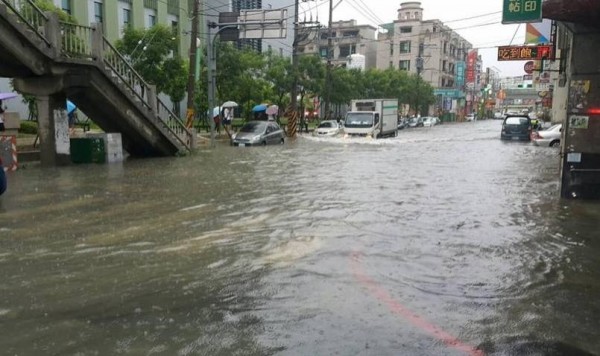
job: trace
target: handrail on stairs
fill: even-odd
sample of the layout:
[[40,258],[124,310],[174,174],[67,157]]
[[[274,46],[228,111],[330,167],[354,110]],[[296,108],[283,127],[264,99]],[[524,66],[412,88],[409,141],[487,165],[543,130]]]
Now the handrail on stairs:
[[[150,99],[149,95],[153,89],[144,80],[134,69],[130,64],[102,34],[101,54],[94,53],[95,28],[59,21],[61,33],[60,56],[67,60],[94,60],[101,70],[110,69],[113,75],[111,80],[125,84],[142,105],[151,113],[154,121],[158,118],[161,125],[190,152],[192,148],[193,134],[177,116],[154,94]],[[36,4],[34,0],[0,0],[16,16],[51,48],[53,43],[46,36],[44,30],[50,19]],[[102,60],[101,64],[97,62],[98,55]]]
[[38,36],[43,41],[49,46],[51,46],[51,42],[45,36],[44,30],[46,22],[48,22],[48,18],[44,12],[37,6],[33,0],[0,0],[1,2],[5,4],[10,11],[14,14]]

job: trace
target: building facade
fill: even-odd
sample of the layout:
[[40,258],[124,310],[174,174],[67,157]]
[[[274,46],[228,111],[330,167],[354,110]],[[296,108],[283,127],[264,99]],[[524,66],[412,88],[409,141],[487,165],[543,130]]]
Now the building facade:
[[[363,68],[367,69],[376,67],[377,53],[376,28],[369,25],[358,25],[355,20],[333,22],[331,28],[331,61],[334,66],[347,66],[348,62],[352,55],[358,54],[364,56],[364,64]],[[298,53],[303,54],[317,54],[326,61],[329,47],[329,40],[330,32],[329,28],[323,28],[319,30],[311,30],[318,31],[314,41],[301,43],[298,48]]]
[[435,88],[457,88],[456,68],[458,63],[466,61],[467,54],[472,47],[470,43],[439,20],[423,20],[423,9],[420,2],[401,2],[397,20],[383,27],[389,31],[379,35],[377,54],[377,69],[393,68],[405,70],[414,73],[418,73],[418,57],[422,58],[422,67],[420,71],[421,77]]
[[246,39],[237,41],[238,48],[250,48],[260,52],[272,52],[282,56],[291,57],[292,53],[294,30],[294,22],[295,0],[206,0],[206,5],[205,10],[208,21],[219,22],[219,13],[226,12],[239,12],[245,10],[256,10],[260,9],[267,10],[272,10],[283,9],[287,10],[287,34],[286,38],[270,39]]
[[194,2],[189,0],[71,0],[53,0],[54,5],[76,18],[80,25],[89,26],[94,23],[101,25],[104,35],[110,42],[114,42],[122,37],[124,29],[128,27],[139,28],[149,28],[157,24],[161,24],[171,27],[175,33],[179,34],[179,54],[184,57],[188,57],[190,42],[189,34],[191,27],[192,10],[190,6]]

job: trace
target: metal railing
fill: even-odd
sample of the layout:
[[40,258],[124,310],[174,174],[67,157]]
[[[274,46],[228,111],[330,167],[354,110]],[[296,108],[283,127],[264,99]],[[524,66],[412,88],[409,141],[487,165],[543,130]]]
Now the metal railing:
[[93,33],[95,29],[90,27],[61,21],[60,24],[62,38],[61,47],[61,55],[70,58],[83,58],[92,59],[94,58],[92,50]]
[[49,46],[51,46],[51,42],[46,37],[44,31],[45,26],[48,21],[48,17],[44,13],[35,3],[33,0],[0,0],[0,2],[5,4],[10,11],[20,19],[22,23],[26,25],[43,41]]

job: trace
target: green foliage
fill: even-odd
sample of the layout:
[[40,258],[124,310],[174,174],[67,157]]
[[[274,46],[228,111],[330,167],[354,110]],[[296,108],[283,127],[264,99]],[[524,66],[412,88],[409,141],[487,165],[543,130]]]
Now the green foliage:
[[58,14],[59,20],[60,21],[76,24],[78,23],[75,18],[53,4],[53,2],[49,0],[35,0],[35,4],[38,8],[44,12],[48,11]]
[[156,86],[158,92],[164,92],[169,95],[173,94],[175,99],[182,98],[181,93],[184,92],[186,81],[181,77],[185,77],[185,68],[182,60],[176,57],[172,58],[170,53],[177,53],[177,37],[169,27],[158,24],[149,29],[142,29],[126,28],[123,34],[123,38],[116,42],[116,46],[117,50],[130,60],[134,68],[144,79],[148,83]]
[[31,121],[21,121],[19,131],[19,133],[26,134],[37,134],[38,132],[38,126],[37,122]]

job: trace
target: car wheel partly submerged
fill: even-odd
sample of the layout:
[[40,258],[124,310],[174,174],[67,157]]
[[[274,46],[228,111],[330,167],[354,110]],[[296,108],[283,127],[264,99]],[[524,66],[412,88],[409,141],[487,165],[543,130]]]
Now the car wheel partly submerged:
[[554,140],[556,141],[552,141],[550,144],[550,147],[556,147],[560,146],[560,141],[558,140]]
[[281,138],[280,143],[281,144],[283,145],[284,143],[284,138]]
[[260,144],[263,146],[266,146],[267,142],[266,144],[266,141],[264,141]]

